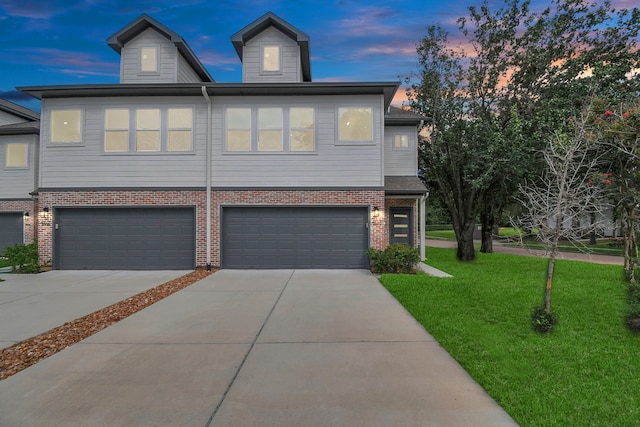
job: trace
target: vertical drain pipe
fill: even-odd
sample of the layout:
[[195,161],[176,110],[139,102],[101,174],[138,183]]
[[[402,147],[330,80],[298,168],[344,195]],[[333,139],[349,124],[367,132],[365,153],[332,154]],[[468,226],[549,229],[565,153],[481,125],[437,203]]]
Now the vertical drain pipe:
[[211,271],[211,191],[212,169],[212,149],[211,145],[212,125],[211,121],[212,109],[211,100],[207,92],[207,88],[203,85],[201,88],[202,93],[207,103],[207,136],[206,140],[207,144],[206,151],[206,267],[207,271]]

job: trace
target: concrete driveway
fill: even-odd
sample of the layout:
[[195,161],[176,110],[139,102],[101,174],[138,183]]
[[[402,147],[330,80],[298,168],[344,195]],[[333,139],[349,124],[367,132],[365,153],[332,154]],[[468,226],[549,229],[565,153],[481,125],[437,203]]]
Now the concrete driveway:
[[111,271],[51,271],[39,274],[1,274],[0,277],[6,281],[0,283],[0,348],[6,348],[16,343],[108,306],[119,301],[188,273],[188,271],[129,271],[125,272]]
[[337,271],[301,270],[251,271],[223,270],[149,307],[71,347],[7,379],[0,382],[0,426],[10,426],[350,426],[515,426],[512,420],[366,270]]

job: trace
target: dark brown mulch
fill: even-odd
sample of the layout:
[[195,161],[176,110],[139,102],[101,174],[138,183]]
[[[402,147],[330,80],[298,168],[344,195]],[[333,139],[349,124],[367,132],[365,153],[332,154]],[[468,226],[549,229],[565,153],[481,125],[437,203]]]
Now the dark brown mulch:
[[123,319],[188,286],[208,276],[214,272],[199,269],[193,272],[138,294],[119,302],[78,319],[63,324],[42,334],[35,336],[7,348],[0,350],[0,380],[5,379],[38,362],[78,342]]

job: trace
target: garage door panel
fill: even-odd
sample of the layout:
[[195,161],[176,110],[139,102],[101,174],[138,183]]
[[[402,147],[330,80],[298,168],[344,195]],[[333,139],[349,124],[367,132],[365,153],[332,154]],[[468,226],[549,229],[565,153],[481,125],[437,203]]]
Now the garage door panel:
[[13,246],[15,244],[24,244],[23,235],[23,212],[12,212],[10,213],[0,213],[0,253],[7,247]]
[[163,208],[64,208],[56,210],[56,221],[59,225],[55,238],[56,249],[54,264],[57,268],[66,269],[134,269],[138,270],[159,269],[189,269],[195,267],[195,213],[193,208],[180,208],[167,207]]
[[222,265],[227,268],[367,268],[367,260],[364,253],[368,245],[368,213],[367,208],[340,207],[232,207],[223,209],[222,238]]

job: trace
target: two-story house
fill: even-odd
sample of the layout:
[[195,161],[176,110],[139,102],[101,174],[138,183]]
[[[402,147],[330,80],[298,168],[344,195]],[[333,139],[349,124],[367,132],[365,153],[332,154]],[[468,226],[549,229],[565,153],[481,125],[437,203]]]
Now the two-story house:
[[417,176],[417,129],[423,117],[389,106],[399,82],[312,83],[309,36],[270,12],[230,37],[242,65],[242,83],[216,83],[181,36],[144,14],[106,40],[121,57],[120,84],[24,87],[18,89],[42,100],[40,152],[38,239],[41,261],[51,260],[55,269],[174,269],[208,265],[226,268],[365,268],[367,247],[383,248],[391,242],[417,243],[417,200],[427,192]]
[[39,115],[25,108],[5,100],[0,99],[0,253],[8,246],[16,244],[31,243],[35,238],[37,220],[36,204],[32,194],[37,188]]

